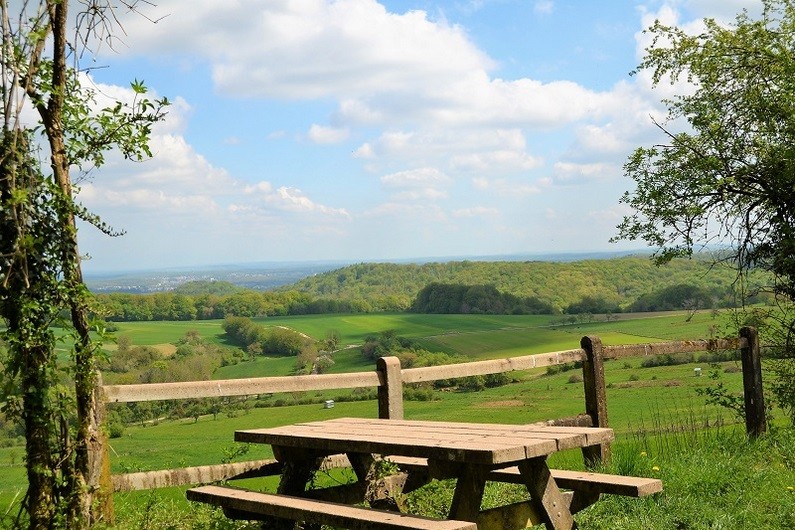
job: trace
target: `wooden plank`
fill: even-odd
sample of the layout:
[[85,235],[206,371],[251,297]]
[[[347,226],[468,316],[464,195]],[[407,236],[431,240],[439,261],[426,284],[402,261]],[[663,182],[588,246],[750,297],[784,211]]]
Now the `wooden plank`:
[[313,450],[326,454],[350,452],[385,454],[399,454],[432,458],[441,460],[467,462],[475,464],[496,464],[514,462],[533,456],[545,455],[557,451],[557,444],[555,440],[525,439],[511,440],[493,436],[491,440],[481,437],[474,437],[470,439],[463,437],[450,437],[446,439],[435,437],[418,438],[409,434],[402,436],[392,434],[385,436],[378,432],[356,433],[330,433],[317,427],[311,429],[296,425],[282,428],[236,431],[235,440],[240,442],[265,443],[280,447],[285,450],[296,449]]
[[194,484],[204,484],[233,478],[253,472],[259,476],[280,474],[281,464],[274,459],[205,466],[199,466],[177,469],[161,470],[114,475],[112,479],[114,492],[133,491]]
[[401,430],[410,429],[419,436],[427,436],[433,439],[450,439],[458,433],[465,433],[465,436],[480,435],[488,438],[497,436],[502,440],[518,438],[528,439],[556,440],[558,450],[578,448],[589,444],[585,431],[579,430],[567,431],[563,429],[552,429],[545,425],[515,425],[424,421],[420,422],[407,420],[391,421],[387,423],[377,420],[350,418],[343,418],[322,423],[325,429],[332,429],[338,425],[348,433],[352,429],[366,428],[370,433],[372,429],[377,429],[386,435],[401,435]]
[[[518,425],[440,422],[428,421],[395,421],[385,422],[377,420],[363,420],[355,418],[343,418],[322,422],[323,432],[356,433],[372,433],[375,428],[383,437],[404,436],[408,433],[415,437],[436,440],[455,440],[457,436],[472,439],[495,440],[500,441],[533,439],[556,440],[559,450],[581,447],[589,442],[584,430],[555,428],[539,425]],[[607,432],[599,434],[606,436]]]
[[634,497],[641,497],[661,492],[663,488],[662,481],[654,478],[637,477],[598,473],[563,470],[552,470],[552,474],[557,484],[563,488]]
[[347,528],[353,530],[477,530],[476,524],[472,522],[449,520],[441,520],[418,516],[351,506],[284,495],[277,495],[217,486],[204,486],[186,491],[188,500],[207,503],[233,510],[237,512],[257,516],[267,516]]
[[[489,429],[481,430],[479,424],[469,424],[470,429],[441,429],[445,422],[433,422],[398,420],[376,420],[376,424],[366,420],[346,419],[304,423],[281,427],[240,431],[235,432],[237,442],[265,443],[286,448],[312,449],[329,454],[340,452],[353,452],[387,454],[404,454],[408,456],[423,456],[441,460],[472,462],[476,464],[500,464],[548,454],[557,450],[557,439],[572,441],[578,439],[562,427],[551,428],[558,436],[533,436],[532,432],[546,427],[526,427],[525,434],[495,433]],[[522,426],[507,426],[511,430],[523,430]]]
[[[604,370],[603,347],[601,340],[595,336],[586,336],[581,339],[581,346],[587,354],[582,366],[583,374],[583,381],[586,409],[586,413],[594,419],[592,423],[595,427],[608,428],[608,411]],[[604,442],[598,445],[591,445],[582,448],[582,452],[586,466],[592,468],[598,465],[606,465],[610,458],[610,442]]]
[[583,360],[584,352],[581,348],[563,351],[553,352],[517,357],[440,366],[406,369],[402,370],[403,383],[415,383],[447,379],[533,369]]
[[273,377],[240,379],[128,385],[109,385],[103,387],[107,402],[132,402],[217,397],[255,395],[279,392],[293,392],[353,388],[370,387],[378,387],[380,383],[378,372],[372,371],[355,373]]
[[530,494],[530,501],[534,509],[548,529],[561,530],[572,530],[576,528],[576,524],[570,511],[566,505],[563,494],[558,487],[546,463],[546,459],[542,457],[523,461],[519,463],[520,474]]
[[[634,497],[641,497],[661,492],[663,488],[662,481],[654,478],[638,477],[578,471],[551,469],[551,473],[559,487],[563,488]],[[388,460],[396,464],[405,471],[421,470],[428,467],[428,459],[396,456],[388,456]],[[513,466],[491,471],[488,480],[511,483],[522,483],[518,467]],[[436,478],[451,478],[448,476]]]
[[743,341],[736,339],[712,339],[708,340],[669,341],[667,342],[625,345],[604,346],[604,357],[614,359],[618,358],[693,352],[732,349],[737,349],[743,345]]
[[484,493],[487,477],[487,470],[481,469],[474,466],[466,466],[462,465],[458,476],[450,510],[449,516],[454,519],[473,521],[477,521],[478,516]]

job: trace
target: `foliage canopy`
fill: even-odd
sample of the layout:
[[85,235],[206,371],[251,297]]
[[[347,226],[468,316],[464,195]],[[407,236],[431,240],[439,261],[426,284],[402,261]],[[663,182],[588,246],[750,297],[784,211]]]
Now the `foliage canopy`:
[[[727,255],[743,271],[758,267],[774,273],[774,291],[792,297],[795,293],[795,105],[795,2],[766,0],[761,18],[753,21],[745,11],[737,16],[734,24],[726,27],[711,19],[704,20],[705,30],[696,36],[657,21],[648,31],[654,39],[637,71],[650,70],[655,87],[666,81],[687,83],[678,94],[664,101],[668,108],[668,124],[657,124],[667,137],[667,144],[637,148],[624,166],[625,174],[636,182],[636,190],[627,192],[621,200],[636,211],[620,223],[618,239],[641,239],[658,249],[657,260],[665,262],[676,256],[691,256],[695,249],[708,245],[724,245],[731,250]],[[685,130],[674,133],[674,126]]]
[[[638,69],[650,71],[654,87],[664,82],[679,83],[678,94],[664,101],[668,109],[668,123],[658,125],[668,138],[666,144],[637,148],[623,167],[627,176],[634,180],[637,187],[622,198],[635,212],[620,223],[618,239],[641,239],[658,249],[657,262],[665,262],[677,256],[689,256],[699,247],[712,244],[727,249],[722,257],[734,265],[741,285],[753,268],[769,272],[772,280],[769,287],[782,305],[790,307],[795,294],[795,3],[791,0],[763,0],[763,11],[757,21],[744,10],[729,27],[705,18],[703,31],[697,35],[656,22],[648,31],[654,39]],[[783,356],[773,367],[775,394],[783,407],[795,412],[795,398],[789,390],[795,381],[795,319],[785,306],[767,339],[779,346]]]

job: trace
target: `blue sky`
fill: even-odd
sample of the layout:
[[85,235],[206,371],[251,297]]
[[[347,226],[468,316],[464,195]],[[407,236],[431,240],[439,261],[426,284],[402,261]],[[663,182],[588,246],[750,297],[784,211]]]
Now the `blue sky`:
[[80,231],[81,250],[92,257],[84,265],[86,272],[196,266],[239,262],[325,260],[360,261],[455,256],[640,249],[640,243],[608,243],[626,210],[618,198],[632,183],[622,175],[622,164],[632,149],[659,139],[650,118],[664,116],[659,100],[673,89],[652,90],[647,75],[630,76],[648,42],[641,30],[656,18],[696,30],[705,15],[729,21],[742,7],[758,8],[758,2],[727,0],[572,1],[552,0],[313,0],[163,1],[145,10],[148,18],[119,13],[125,33],[112,50],[100,48],[90,75],[99,93],[110,98],[129,98],[129,80],[142,78],[153,93],[173,100],[168,117],[152,134],[153,159],[136,164],[110,157],[107,165],[80,183],[80,201],[126,235],[111,239],[85,226]]

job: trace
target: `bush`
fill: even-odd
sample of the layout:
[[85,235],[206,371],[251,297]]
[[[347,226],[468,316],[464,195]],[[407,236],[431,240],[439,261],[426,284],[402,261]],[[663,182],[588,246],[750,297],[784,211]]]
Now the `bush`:
[[403,399],[406,401],[434,401],[438,399],[432,388],[425,386],[406,386],[403,390]]
[[481,391],[486,388],[485,381],[483,376],[470,376],[458,380],[458,389],[465,391]]
[[493,388],[509,384],[512,380],[510,376],[506,373],[497,373],[493,374],[488,374],[484,376],[484,383],[487,388]]
[[125,426],[120,422],[116,421],[108,424],[107,429],[108,427],[108,437],[111,439],[121,438],[123,435],[125,430]]
[[693,353],[679,353],[677,354],[670,354],[651,356],[644,359],[641,363],[641,367],[648,368],[662,366],[670,366],[693,363],[695,361],[695,357]]

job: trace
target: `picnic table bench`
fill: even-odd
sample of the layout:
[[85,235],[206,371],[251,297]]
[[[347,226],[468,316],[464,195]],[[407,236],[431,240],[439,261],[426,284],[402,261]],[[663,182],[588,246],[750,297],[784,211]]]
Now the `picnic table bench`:
[[[550,454],[562,450],[588,447],[610,442],[614,437],[612,429],[534,425],[511,425],[372,419],[343,418],[274,428],[236,431],[236,441],[270,444],[281,467],[281,480],[276,494],[254,492],[226,486],[204,486],[188,490],[189,499],[221,506],[229,517],[271,521],[269,528],[291,529],[297,521],[356,529],[415,529],[508,530],[542,522],[550,529],[576,529],[572,514],[596,502],[602,493],[641,496],[662,491],[660,480],[593,473],[551,470],[546,461]],[[455,478],[456,484],[448,519],[440,520],[376,509],[378,505],[398,509],[397,497],[425,484],[433,478]],[[307,491],[308,484],[327,456],[345,454],[357,477],[356,484]],[[487,510],[480,509],[487,480],[525,484],[530,494],[530,500]],[[390,477],[378,477],[378,463],[384,456],[402,471]],[[349,505],[369,501],[370,508]]]

